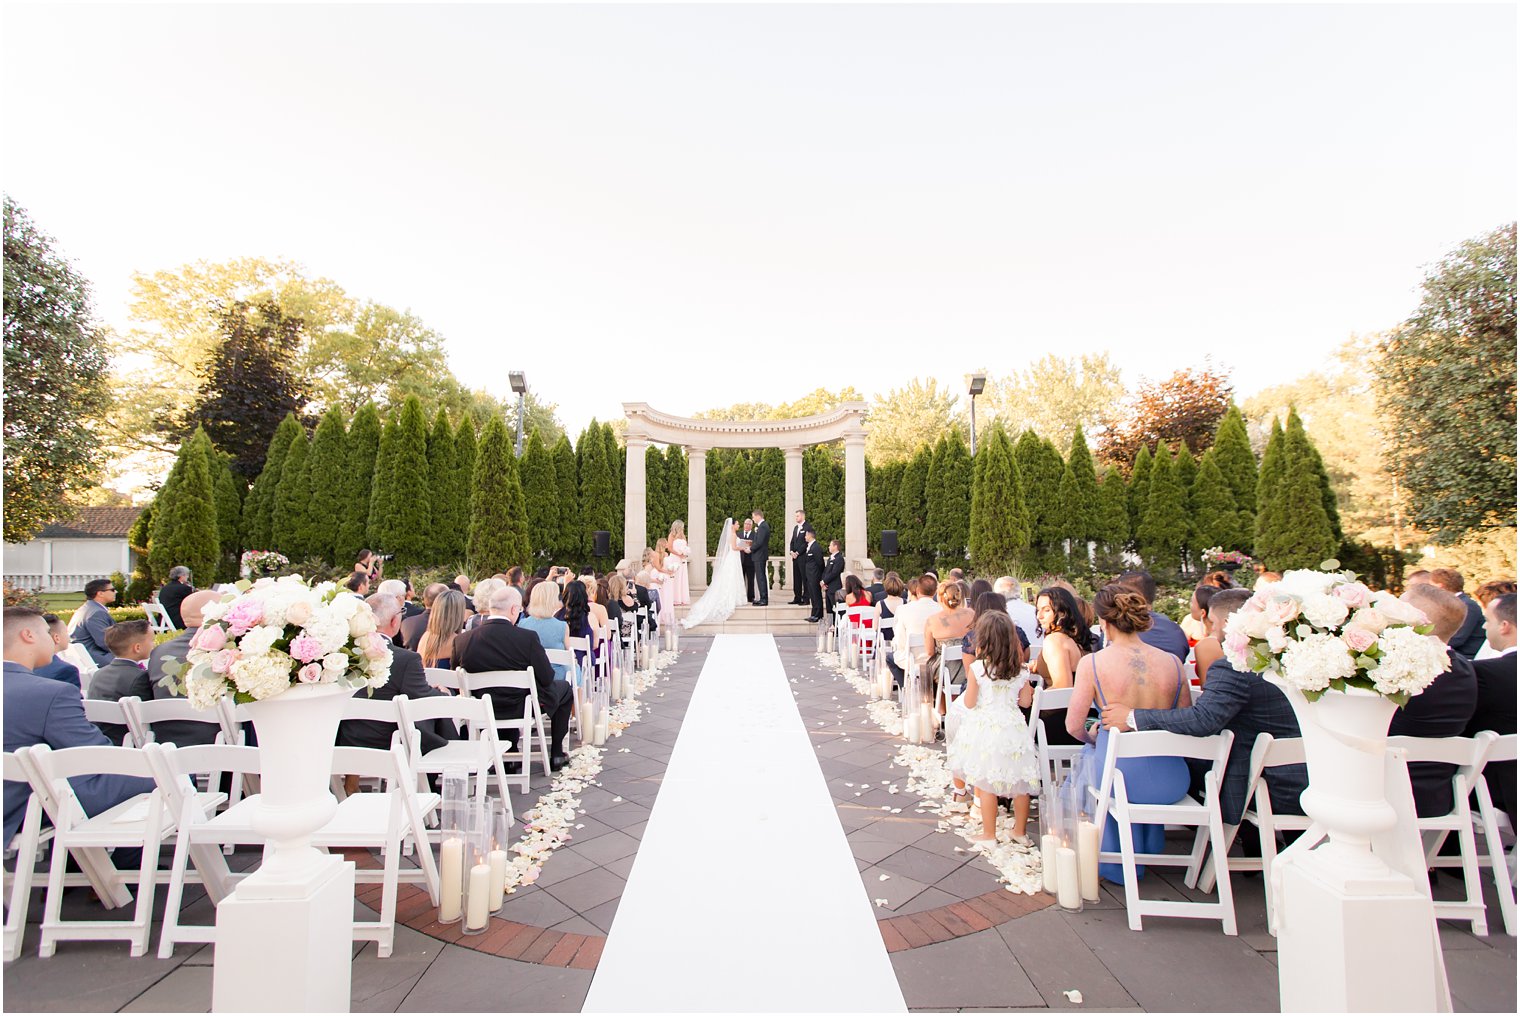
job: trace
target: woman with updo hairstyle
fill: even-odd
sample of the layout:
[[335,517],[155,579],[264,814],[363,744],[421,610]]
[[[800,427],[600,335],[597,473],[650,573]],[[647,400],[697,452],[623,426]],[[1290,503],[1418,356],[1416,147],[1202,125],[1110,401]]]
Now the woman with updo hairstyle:
[[[929,617],[924,628],[926,660],[924,674],[932,681],[938,681],[941,656],[948,649],[950,654],[946,669],[947,683],[960,684],[964,679],[964,665],[960,657],[961,646],[975,619],[975,613],[966,603],[966,586],[958,580],[949,580],[939,589],[939,601],[943,609]],[[941,695],[936,708],[943,714],[945,703]]]
[[[1142,642],[1139,635],[1152,627],[1150,607],[1144,596],[1127,585],[1112,583],[1100,590],[1093,600],[1106,647],[1080,661],[1066,719],[1067,731],[1084,743],[1083,755],[1089,773],[1095,781],[1105,761],[1108,737],[1129,728],[1129,719],[1135,710],[1190,708],[1182,662],[1173,655]],[[1126,792],[1131,803],[1168,804],[1178,800],[1188,791],[1191,776],[1185,760],[1175,756],[1149,756],[1119,760],[1118,767],[1124,774]],[[1164,825],[1133,825],[1136,854],[1163,852]],[[1111,815],[1103,832],[1103,851],[1119,851],[1118,827]],[[1123,882],[1122,866],[1103,863],[1099,874],[1113,882]],[[1089,712],[1095,705],[1102,710],[1102,722],[1089,725]]]
[[1189,616],[1183,619],[1180,625],[1193,647],[1194,671],[1200,683],[1205,681],[1208,667],[1223,656],[1221,634],[1212,631],[1209,615],[1209,605],[1216,594],[1226,587],[1218,587],[1206,581],[1196,587],[1190,599]]

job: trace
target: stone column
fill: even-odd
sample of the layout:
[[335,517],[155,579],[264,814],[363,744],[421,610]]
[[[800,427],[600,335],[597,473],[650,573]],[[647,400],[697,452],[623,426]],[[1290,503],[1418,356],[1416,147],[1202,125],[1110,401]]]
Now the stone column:
[[689,563],[690,575],[690,587],[694,590],[705,589],[707,584],[707,559],[708,553],[706,507],[706,448],[689,447],[687,451],[688,461],[688,496],[687,537],[692,556]]
[[626,438],[624,555],[631,561],[639,561],[647,544],[647,512],[646,450],[649,444],[643,436],[630,434]]
[[859,569],[861,561],[868,556],[865,456],[865,432],[857,427],[845,433],[845,559],[847,569]]
[[791,593],[795,590],[795,564],[790,557],[790,540],[795,521],[795,512],[806,507],[803,500],[803,449],[799,446],[784,449],[785,461],[785,494],[786,516],[779,527],[781,539],[781,553],[788,562],[784,571],[784,592]]

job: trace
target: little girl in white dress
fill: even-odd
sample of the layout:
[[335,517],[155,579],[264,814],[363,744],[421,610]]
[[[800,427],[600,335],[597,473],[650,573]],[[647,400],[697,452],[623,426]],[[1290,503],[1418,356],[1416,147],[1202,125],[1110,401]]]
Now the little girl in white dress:
[[952,704],[947,722],[948,761],[956,787],[951,809],[968,810],[966,784],[974,788],[982,824],[982,833],[971,838],[975,842],[995,842],[998,797],[1014,798],[1014,841],[1026,846],[1031,845],[1026,833],[1031,794],[1037,792],[1040,782],[1037,753],[1028,723],[1018,706],[1032,703],[1033,690],[1023,678],[1024,654],[1011,619],[1006,613],[990,611],[975,621],[976,660],[970,670],[975,679],[968,682],[966,692]]

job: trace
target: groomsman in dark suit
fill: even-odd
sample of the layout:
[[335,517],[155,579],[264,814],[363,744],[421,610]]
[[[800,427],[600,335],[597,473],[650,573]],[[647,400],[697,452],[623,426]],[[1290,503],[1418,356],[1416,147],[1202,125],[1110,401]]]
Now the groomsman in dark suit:
[[822,547],[818,543],[814,533],[810,527],[804,533],[804,549],[798,560],[797,571],[808,593],[808,601],[811,608],[808,621],[813,622],[821,621],[823,617],[823,581],[824,555]]
[[795,525],[789,541],[789,551],[793,561],[794,577],[794,598],[791,602],[795,605],[800,605],[810,601],[812,583],[806,582],[803,555],[807,553],[808,543],[807,535],[814,532],[803,510],[798,509],[795,514]]
[[827,617],[832,615],[836,598],[841,588],[844,568],[844,561],[838,540],[830,541],[829,552],[821,577],[821,582],[825,591],[825,609]]
[[770,532],[762,510],[755,509],[751,516],[754,528],[746,538],[750,540],[750,550],[746,555],[748,571],[754,582],[757,593],[751,602],[759,606],[768,606],[768,581],[767,566]]

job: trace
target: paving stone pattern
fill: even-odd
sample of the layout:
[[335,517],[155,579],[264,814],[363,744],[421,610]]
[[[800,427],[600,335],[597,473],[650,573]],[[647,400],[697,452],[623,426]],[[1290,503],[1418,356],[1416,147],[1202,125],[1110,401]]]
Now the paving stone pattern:
[[[1044,894],[1021,897],[1000,887],[995,871],[957,836],[936,831],[936,817],[920,813],[905,787],[907,773],[891,764],[899,743],[867,721],[865,700],[815,661],[812,638],[779,638],[777,644],[870,899],[884,899],[878,922],[909,1008],[934,1011],[1077,1008],[1063,992],[1078,989],[1086,1010],[1251,1011],[1277,1009],[1275,941],[1266,933],[1260,879],[1235,879],[1241,935],[1230,939],[1211,922],[1151,919],[1142,934],[1129,931],[1121,898],[1105,887],[1103,900],[1078,914],[1065,914]],[[644,699],[644,718],[608,745],[598,786],[587,788],[574,840],[550,857],[537,884],[517,891],[482,936],[460,936],[457,926],[439,926],[421,888],[401,887],[394,953],[382,961],[371,944],[355,945],[353,1011],[578,1011],[585,997],[705,657],[708,639],[683,639],[682,658]],[[183,946],[170,961],[129,957],[124,943],[64,943],[49,961],[36,958],[36,923],[41,912],[41,891],[34,895],[27,949],[4,973],[6,1011],[209,1011],[212,948]],[[1458,1011],[1515,1011],[1515,944],[1502,933],[1480,938],[1447,921],[1441,931]],[[1199,895],[1180,885],[1180,872],[1147,875],[1146,893],[1181,899]],[[66,916],[100,915],[99,904],[83,889],[67,893]],[[202,892],[191,889],[185,919],[209,922],[213,910]],[[529,794],[513,794],[517,810],[524,813],[550,784],[536,775]],[[360,892],[355,916],[371,920],[379,888]],[[247,851],[232,858],[236,867],[253,864],[257,855]],[[1444,879],[1440,894],[1456,891]]]

